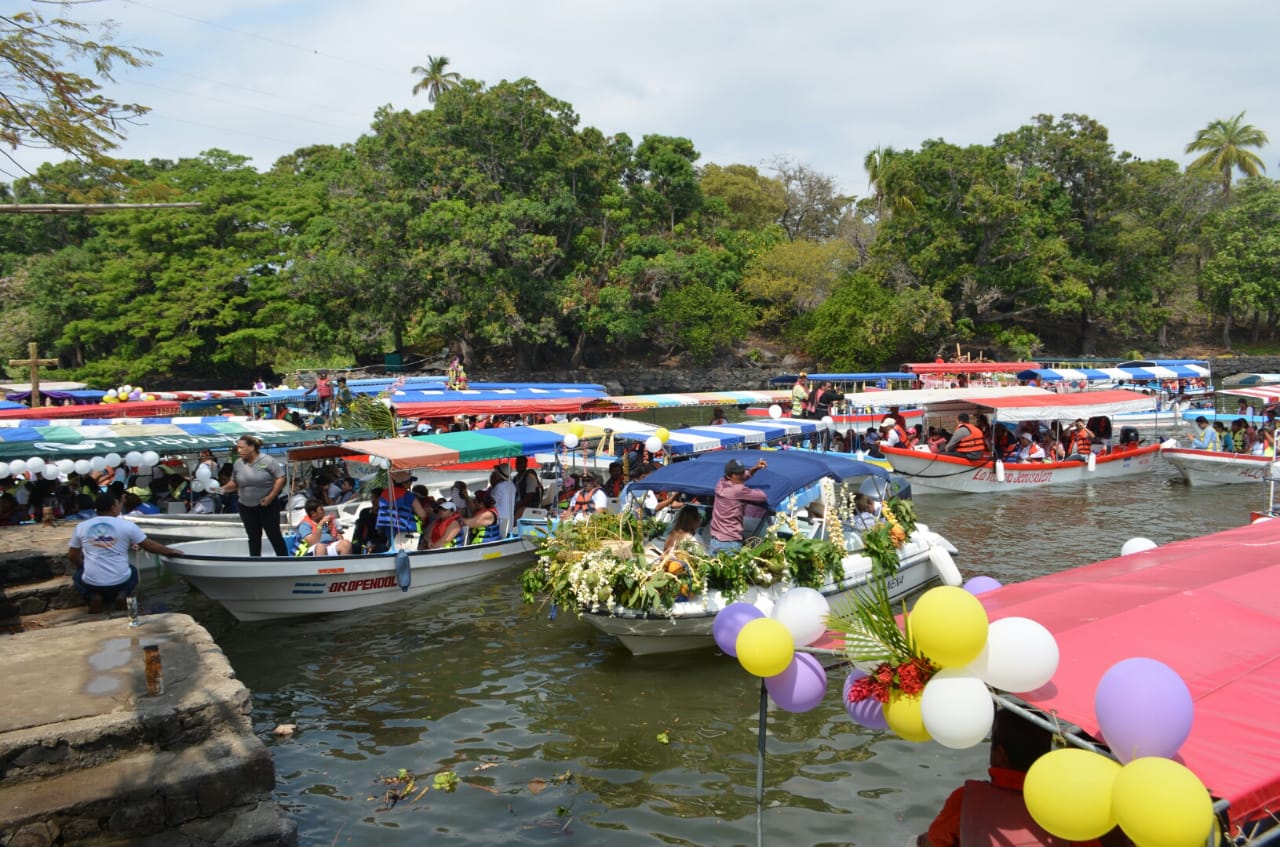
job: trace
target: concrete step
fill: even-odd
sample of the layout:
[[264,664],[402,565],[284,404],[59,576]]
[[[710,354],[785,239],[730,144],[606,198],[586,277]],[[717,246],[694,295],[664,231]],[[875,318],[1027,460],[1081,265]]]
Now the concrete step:
[[59,575],[40,581],[0,587],[0,610],[8,604],[13,605],[21,616],[37,614],[54,609],[66,609],[85,605],[84,599],[75,589],[70,575]]

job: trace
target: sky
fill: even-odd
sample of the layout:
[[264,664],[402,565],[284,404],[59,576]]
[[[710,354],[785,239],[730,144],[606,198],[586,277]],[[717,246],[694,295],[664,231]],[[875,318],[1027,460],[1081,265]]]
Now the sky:
[[[913,0],[906,2],[715,0],[591,0],[104,0],[71,8],[77,19],[116,21],[116,42],[160,51],[148,68],[118,70],[107,95],[153,108],[115,153],[126,158],[183,158],[215,147],[248,156],[260,170],[301,146],[350,143],[366,132],[377,108],[428,109],[426,95],[414,96],[412,67],[444,54],[450,69],[490,85],[526,77],[574,107],[583,125],[640,139],[648,133],[689,137],[701,154],[700,163],[767,165],[780,156],[834,177],[846,194],[867,193],[863,158],[877,145],[909,149],[936,138],[960,145],[985,144],[1043,114],[1085,113],[1107,127],[1116,151],[1188,163],[1184,147],[1205,124],[1246,111],[1246,121],[1280,142],[1279,51],[1280,3],[1172,0],[1078,0],[1069,4],[1024,0]],[[1276,143],[1259,151],[1273,177],[1280,172]],[[19,156],[31,169],[49,156]]]

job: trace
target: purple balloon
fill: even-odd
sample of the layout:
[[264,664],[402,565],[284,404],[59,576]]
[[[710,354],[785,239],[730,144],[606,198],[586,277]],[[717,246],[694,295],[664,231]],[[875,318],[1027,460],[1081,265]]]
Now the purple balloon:
[[964,583],[962,588],[975,596],[1002,587],[1002,583],[988,576],[975,576]]
[[820,704],[826,692],[827,680],[825,671],[821,664],[813,655],[806,653],[797,653],[786,670],[765,680],[765,685],[770,696],[779,707],[787,711],[799,713],[811,710]]
[[747,622],[754,619],[764,617],[764,612],[750,604],[739,602],[728,605],[718,613],[713,624],[713,636],[716,643],[723,652],[732,657],[737,657],[736,642],[739,634]]
[[846,712],[855,723],[872,730],[886,730],[888,726],[884,718],[883,705],[873,697],[858,702],[850,703],[848,698],[851,687],[858,679],[868,676],[862,671],[854,668],[848,676],[844,684],[842,692],[842,699]]
[[1101,730],[1113,754],[1122,763],[1149,756],[1172,758],[1189,735],[1194,717],[1193,702],[1187,685],[1173,669],[1154,659],[1138,657],[1124,660],[1109,668],[1099,682],[1095,694],[1095,713]]

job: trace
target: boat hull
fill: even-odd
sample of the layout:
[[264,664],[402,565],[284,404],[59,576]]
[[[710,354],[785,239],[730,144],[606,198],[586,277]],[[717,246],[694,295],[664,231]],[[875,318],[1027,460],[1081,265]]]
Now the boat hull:
[[182,545],[184,556],[162,557],[167,566],[207,596],[225,606],[238,620],[249,621],[348,611],[378,606],[431,594],[461,584],[480,580],[506,569],[531,562],[535,546],[525,537],[512,537],[498,542],[408,553],[411,580],[408,589],[402,590],[397,582],[396,553],[317,557],[249,557],[244,538],[227,540],[206,540]]
[[1275,460],[1268,457],[1200,450],[1189,448],[1165,448],[1162,452],[1163,458],[1177,469],[1189,485],[1198,487],[1231,484],[1264,482],[1274,478]]
[[1045,463],[1004,463],[1003,481],[999,479],[991,459],[974,461],[952,456],[893,448],[881,448],[897,473],[911,480],[913,494],[994,493],[1032,490],[1046,486],[1134,475],[1150,471],[1161,454],[1159,445],[1154,444],[1096,456],[1093,471],[1082,461]]

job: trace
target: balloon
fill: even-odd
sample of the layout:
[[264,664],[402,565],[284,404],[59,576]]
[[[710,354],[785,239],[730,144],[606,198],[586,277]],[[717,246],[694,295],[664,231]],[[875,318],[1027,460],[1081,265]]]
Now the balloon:
[[884,718],[889,729],[905,740],[918,743],[930,740],[929,734],[923,723],[921,711],[921,697],[917,695],[907,695],[900,692],[894,692],[887,703],[883,705]]
[[[653,433],[653,437],[657,438],[660,444],[666,444],[669,438],[670,434],[669,430],[664,427],[658,427]],[[655,450],[650,452],[656,452]]]
[[918,648],[935,663],[943,667],[961,667],[971,662],[980,654],[987,640],[988,622],[985,610],[974,596],[960,588],[952,586],[940,586],[931,589],[919,598],[907,619],[909,634]]
[[128,396],[129,401],[139,401],[141,398],[141,393],[134,389]]
[[196,479],[191,482],[191,488],[193,492],[200,493],[205,490],[205,481],[201,479]]
[[125,456],[125,463],[130,467],[139,467],[142,463],[142,454],[137,451],[129,451]]
[[782,624],[769,618],[763,618],[747,621],[742,628],[735,643],[739,662],[750,673],[756,676],[766,678],[779,674],[789,666],[794,655],[794,645],[790,634]]
[[846,712],[855,723],[872,730],[883,730],[889,728],[884,716],[883,705],[873,697],[854,702],[849,702],[849,692],[852,686],[858,679],[868,675],[864,672],[855,668],[847,677],[842,690],[842,699]]
[[75,462],[68,459],[62,459],[57,461],[56,465],[58,473],[61,475],[69,475],[75,471]]
[[585,432],[585,428],[583,424],[579,422],[570,423],[569,432],[578,439],[581,439]]
[[774,702],[781,708],[790,712],[800,713],[810,711],[820,704],[826,692],[827,682],[826,673],[820,661],[810,654],[798,652],[786,669],[780,673],[765,680],[765,686]]
[[148,393],[143,395],[142,396],[142,400],[149,402],[155,401],[156,399],[155,395]]
[[211,480],[206,483],[206,492],[217,494],[220,490],[220,485],[217,481]]
[[146,467],[153,467],[159,464],[160,458],[157,452],[152,450],[148,450],[142,454],[142,465]]
[[57,479],[59,474],[57,466],[52,463],[47,463],[40,475],[49,480]]
[[125,384],[117,389],[117,394],[121,396],[127,396],[132,390],[132,385]]
[[801,587],[791,589],[783,595],[775,605],[770,616],[785,626],[790,633],[796,646],[806,646],[818,640],[826,632],[826,623],[830,610],[828,601],[821,593],[811,588]]
[[46,463],[45,460],[39,457],[34,457],[27,460],[26,464],[27,470],[34,474],[38,475],[42,474],[46,467]]
[[721,650],[729,656],[737,657],[736,641],[744,625],[751,620],[764,617],[764,612],[750,604],[739,602],[728,605],[717,614],[713,623],[713,638]]
[[5,462],[0,462],[0,479],[8,478],[11,474],[11,471],[9,463]]
[[1095,711],[1099,726],[1113,754],[1123,763],[1150,756],[1172,758],[1190,733],[1194,712],[1191,695],[1184,681],[1170,667],[1154,659],[1137,657],[1118,662],[1105,672],[1095,691]]
[[11,474],[15,477],[19,477],[22,476],[28,472],[27,461],[19,459],[17,460],[12,460],[9,465]]
[[1126,764],[1116,776],[1112,791],[1112,806],[1116,820],[1125,834],[1137,844],[1149,847],[1194,847],[1205,843],[1214,826],[1212,801],[1202,782],[1186,767],[1167,758],[1143,757]]
[[577,448],[579,443],[579,437],[571,432],[564,435],[563,439],[563,443],[566,449],[573,450]]
[[826,415],[821,418],[821,422],[827,426],[831,426],[834,422],[834,418],[830,415]]
[[116,389],[112,388],[106,390],[104,394],[104,400],[109,400],[115,398],[117,393]]
[[1071,747],[1051,751],[1035,760],[1025,776],[1023,795],[1028,811],[1036,822],[1050,834],[1072,841],[1088,841],[1098,838],[1116,825],[1113,809],[1113,786],[1121,769],[1118,763],[1098,753]]
[[1125,556],[1142,552],[1158,547],[1157,544],[1149,539],[1141,537],[1135,537],[1126,541],[1122,546],[1120,555]]
[[965,749],[979,744],[991,730],[994,717],[994,702],[984,682],[964,669],[944,668],[928,681],[920,698],[923,727],[933,739],[944,746],[955,749]]
[[769,406],[768,411],[770,418],[775,420],[781,418],[782,414],[781,406],[777,404],[773,404]]
[[120,466],[122,462],[121,456],[118,453],[112,452],[106,455],[104,459],[106,466],[114,468]]
[[92,472],[102,472],[107,466],[107,462],[105,458],[101,456],[95,456],[90,459],[90,468]]
[[962,585],[963,589],[976,596],[1002,587],[1001,583],[993,578],[988,576],[976,576],[971,578]]
[[1019,617],[1009,617],[990,623],[987,642],[979,656],[969,665],[968,670],[995,688],[1014,693],[1034,691],[1049,682],[1058,667],[1059,653],[1056,641],[1051,633],[1036,621]]
[[77,474],[81,476],[85,476],[91,473],[93,469],[90,461],[85,459],[79,459],[74,462],[74,469]]
[[203,481],[209,480],[212,476],[212,472],[207,464],[201,464],[196,468],[195,475],[196,479]]
[[661,451],[663,447],[663,443],[655,436],[649,436],[645,442],[645,449],[651,454],[655,454]]

